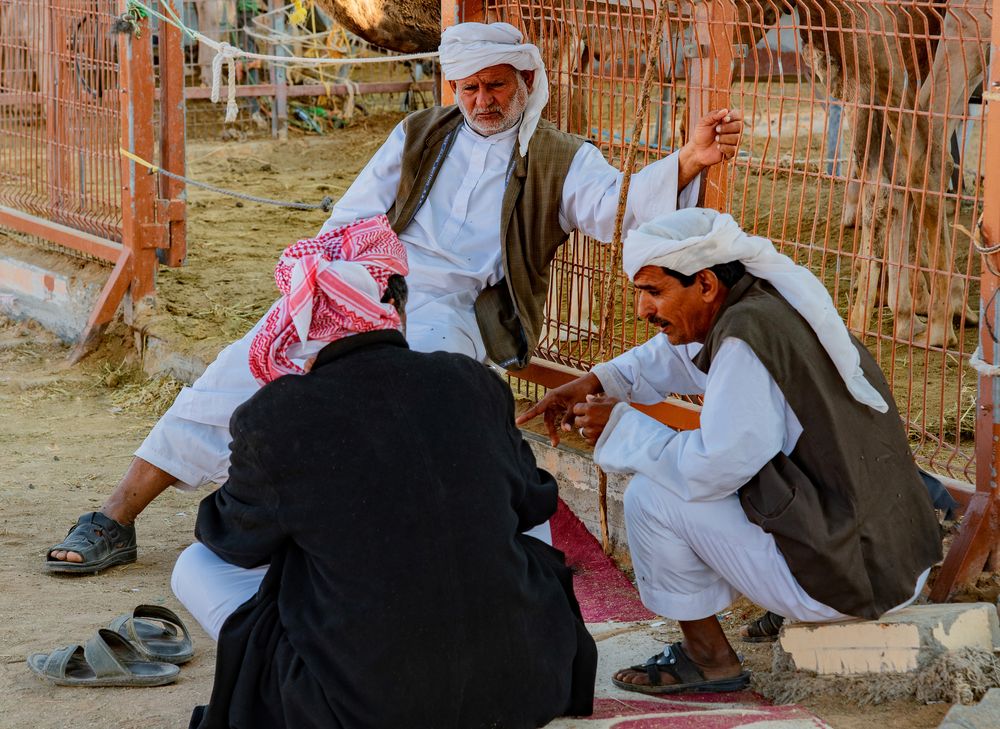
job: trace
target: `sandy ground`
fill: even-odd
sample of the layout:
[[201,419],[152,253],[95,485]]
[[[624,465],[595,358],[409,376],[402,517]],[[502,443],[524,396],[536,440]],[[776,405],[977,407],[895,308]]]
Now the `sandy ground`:
[[65,366],[68,350],[43,331],[23,325],[0,325],[0,537],[0,570],[4,587],[0,592],[2,679],[0,693],[0,726],[13,728],[77,726],[135,728],[184,727],[191,707],[208,699],[214,667],[214,645],[196,625],[191,625],[198,654],[173,686],[144,690],[113,689],[93,690],[51,687],[32,676],[23,661],[28,654],[87,640],[96,630],[141,602],[180,609],[169,588],[169,574],[176,556],[192,539],[197,498],[170,490],[145,512],[139,525],[140,544],[144,545],[139,562],[98,576],[59,578],[42,573],[41,564],[48,547],[61,537],[81,512],[96,509],[129,462],[132,452],[156,418],[148,410],[137,412],[119,399],[124,390],[105,387],[121,361],[117,352],[105,350],[76,369]]

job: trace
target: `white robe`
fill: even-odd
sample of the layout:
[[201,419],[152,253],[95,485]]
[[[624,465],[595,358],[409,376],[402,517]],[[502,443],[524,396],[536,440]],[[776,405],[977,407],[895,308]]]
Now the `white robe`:
[[[655,613],[679,620],[697,620],[721,612],[741,594],[762,607],[790,619],[817,622],[845,619],[845,615],[811,598],[796,581],[772,537],[747,519],[736,492],[779,452],[790,455],[802,433],[802,426],[773,378],[751,348],[741,340],[728,337],[720,346],[706,375],[691,360],[701,349],[700,343],[674,347],[662,333],[646,343],[593,368],[608,395],[619,400],[595,448],[594,461],[607,471],[635,473],[624,498],[628,542],[642,602]],[[628,403],[651,404],[660,401],[670,393],[705,395],[699,430],[677,431],[632,408]],[[919,577],[914,597],[894,609],[910,604],[921,591],[929,571]]]
[[[500,278],[500,210],[506,182],[506,172],[516,140],[517,128],[485,138],[463,125],[426,200],[401,237],[407,247],[411,272],[407,279],[411,296],[407,308],[407,338],[414,351],[453,351],[485,361],[486,355],[473,312],[473,303],[481,290]],[[263,319],[246,336],[224,349],[191,388],[185,388],[136,452],[137,456],[178,478],[181,487],[193,488],[225,480],[229,463],[229,420],[233,411],[260,387],[249,372],[248,355],[250,344]],[[559,219],[564,231],[578,230],[603,242],[612,237],[621,173],[606,162],[596,146],[584,144],[574,157],[562,190]],[[405,136],[400,123],[336,205],[323,230],[384,213],[392,204],[399,184],[401,160]],[[696,204],[699,184],[696,179],[681,192],[677,191],[678,161],[676,152],[633,175],[625,221],[626,230],[657,215]]]

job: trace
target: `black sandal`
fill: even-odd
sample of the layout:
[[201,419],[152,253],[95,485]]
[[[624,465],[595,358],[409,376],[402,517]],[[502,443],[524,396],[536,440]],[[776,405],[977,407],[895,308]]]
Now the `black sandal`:
[[751,643],[773,642],[777,639],[785,618],[768,610],[763,616],[749,623],[745,626],[747,635],[740,635],[741,641]]
[[[624,690],[650,694],[664,694],[694,691],[710,693],[739,691],[747,688],[750,680],[750,671],[745,671],[734,677],[718,679],[707,679],[699,667],[690,658],[683,649],[681,643],[677,642],[666,647],[662,653],[652,656],[645,664],[632,666],[628,670],[646,672],[650,684],[635,684],[623,682],[613,677],[612,681],[615,686]],[[665,671],[675,679],[675,683],[665,684],[661,682],[661,671]]]
[[[124,525],[99,512],[92,512],[81,516],[62,542],[50,548],[46,554],[45,571],[56,573],[94,573],[112,566],[135,562],[137,557],[136,533],[134,525]],[[53,559],[52,552],[62,550],[76,552],[83,557],[83,562],[73,562]]]

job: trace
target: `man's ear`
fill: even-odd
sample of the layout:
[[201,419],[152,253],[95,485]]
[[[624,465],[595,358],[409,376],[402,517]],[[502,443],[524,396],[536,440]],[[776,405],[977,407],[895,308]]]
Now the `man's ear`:
[[455,81],[449,81],[447,82],[451,89],[453,93],[456,91],[457,85]]
[[529,92],[533,89],[533,83],[535,76],[535,70],[521,70],[520,73],[525,82]]
[[722,291],[724,287],[714,272],[708,269],[703,269],[696,274],[696,279],[700,294],[704,301],[714,301]]

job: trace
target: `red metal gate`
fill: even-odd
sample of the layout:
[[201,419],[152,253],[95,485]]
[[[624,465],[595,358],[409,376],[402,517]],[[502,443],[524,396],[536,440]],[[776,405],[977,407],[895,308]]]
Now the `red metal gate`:
[[126,319],[133,319],[135,308],[153,297],[158,251],[167,265],[179,265],[184,255],[184,217],[183,186],[167,180],[160,190],[150,170],[123,156],[122,149],[145,160],[154,161],[156,139],[161,138],[161,164],[170,171],[183,172],[183,97],[168,69],[181,68],[179,32],[164,28],[157,43],[160,55],[173,61],[165,65],[162,81],[162,135],[154,127],[153,39],[148,20],[129,15],[126,0],[0,0],[0,226],[42,240],[63,251],[114,265],[95,305],[75,356],[81,356],[113,317],[124,299]]

